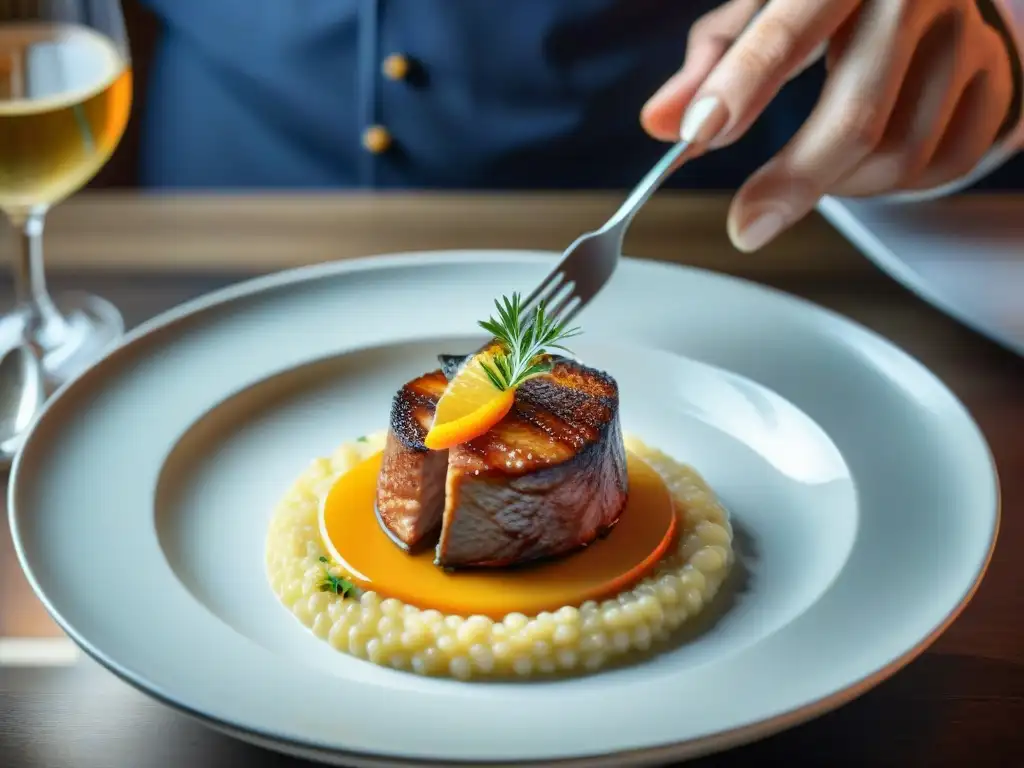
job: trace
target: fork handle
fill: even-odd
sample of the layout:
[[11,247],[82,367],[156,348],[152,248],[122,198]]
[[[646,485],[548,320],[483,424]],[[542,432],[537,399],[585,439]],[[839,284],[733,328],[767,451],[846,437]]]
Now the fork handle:
[[606,232],[619,226],[624,231],[636,213],[673,172],[676,164],[689,147],[691,143],[684,141],[679,141],[658,161],[637,185],[616,212],[599,231]]
[[[672,173],[675,169],[675,165],[689,147],[689,142],[681,141],[673,146],[651,169],[637,185],[616,212],[598,232],[603,233],[608,232],[618,227],[621,228],[620,239],[634,215]],[[469,356],[442,354],[437,357],[446,378],[450,381],[461,365]],[[482,351],[488,345],[486,344],[476,352]]]

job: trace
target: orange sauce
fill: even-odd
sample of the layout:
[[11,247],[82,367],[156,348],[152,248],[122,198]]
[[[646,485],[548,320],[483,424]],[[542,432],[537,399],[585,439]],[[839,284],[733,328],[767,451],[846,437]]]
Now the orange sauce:
[[675,540],[677,516],[670,493],[658,473],[639,458],[628,454],[629,497],[619,521],[606,537],[566,557],[517,568],[462,570],[448,573],[433,563],[433,550],[410,555],[397,547],[380,527],[374,511],[375,490],[382,457],[377,453],[340,477],[329,491],[321,509],[320,528],[324,543],[334,560],[350,574],[355,585],[418,607],[462,616],[483,615],[497,620],[514,611],[528,615],[610,597],[632,586],[654,567]]

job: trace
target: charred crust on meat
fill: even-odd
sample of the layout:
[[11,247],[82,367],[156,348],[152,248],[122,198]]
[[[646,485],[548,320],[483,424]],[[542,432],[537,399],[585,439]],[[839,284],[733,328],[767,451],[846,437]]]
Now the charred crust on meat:
[[390,427],[396,436],[406,447],[423,452],[428,451],[424,444],[427,429],[417,415],[425,414],[431,417],[447,381],[439,369],[426,374],[410,382],[401,388],[393,398],[390,415]]
[[503,450],[496,437],[500,430],[486,434],[460,446],[460,450],[479,456],[478,476],[507,477],[529,473],[534,475],[559,468],[562,464],[574,462],[585,463],[608,436],[608,432],[618,421],[618,387],[614,379],[605,372],[583,366],[566,358],[553,358],[553,369],[549,375],[529,380],[520,386],[516,393],[515,402],[505,421],[519,422],[544,435],[566,455],[565,462],[554,461],[532,466],[524,462],[521,468],[501,466],[487,455]]

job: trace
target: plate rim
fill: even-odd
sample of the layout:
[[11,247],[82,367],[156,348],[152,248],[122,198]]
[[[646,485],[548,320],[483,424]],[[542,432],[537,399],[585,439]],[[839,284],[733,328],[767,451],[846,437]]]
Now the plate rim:
[[898,255],[878,238],[874,233],[841,198],[826,196],[818,203],[817,211],[882,272],[916,297],[974,334],[1016,356],[1024,357],[1024,338],[1018,339],[990,321],[977,316],[974,311],[954,301],[944,292],[937,288],[912,265]]
[[[832,326],[846,327],[896,353],[935,381],[960,410],[968,426],[974,431],[990,470],[985,479],[993,498],[992,531],[986,552],[970,584],[942,620],[916,644],[878,668],[826,696],[754,722],[683,741],[599,754],[509,761],[476,761],[428,758],[356,751],[256,728],[200,710],[156,690],[143,676],[132,673],[87,641],[60,614],[41,589],[25,553],[17,521],[17,494],[24,483],[21,450],[12,464],[8,490],[8,520],[16,556],[30,587],[57,625],[89,658],[144,695],[209,727],[248,742],[316,760],[334,762],[343,760],[365,766],[470,766],[548,765],[557,767],[638,765],[660,760],[690,759],[747,744],[809,721],[845,705],[881,683],[919,657],[956,621],[977,593],[991,563],[1002,523],[1002,492],[998,469],[987,439],[968,408],[937,374],[908,352],[880,334],[850,318],[810,300],[746,278],[702,268],[651,259],[623,257],[628,261],[668,272],[680,270],[766,294],[779,301],[809,311]],[[410,251],[323,262],[246,278],[189,300],[156,315],[133,329],[93,365],[60,387],[43,407],[25,438],[24,445],[29,445],[56,403],[87,377],[103,375],[111,361],[143,342],[156,331],[169,328],[197,314],[272,289],[361,270],[398,268],[429,263],[477,263],[485,259],[526,264],[549,264],[559,253],[539,250],[462,248],[447,250]]]

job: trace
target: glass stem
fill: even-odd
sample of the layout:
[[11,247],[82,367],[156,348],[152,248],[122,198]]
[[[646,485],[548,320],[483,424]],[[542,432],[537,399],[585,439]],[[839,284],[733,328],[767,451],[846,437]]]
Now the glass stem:
[[63,327],[63,319],[54,304],[47,290],[43,259],[43,246],[42,242],[45,222],[45,211],[36,210],[12,221],[19,237],[13,265],[13,276],[16,302],[20,312],[24,313],[26,340],[35,342],[45,349],[52,345],[47,343],[54,334],[59,335]]

